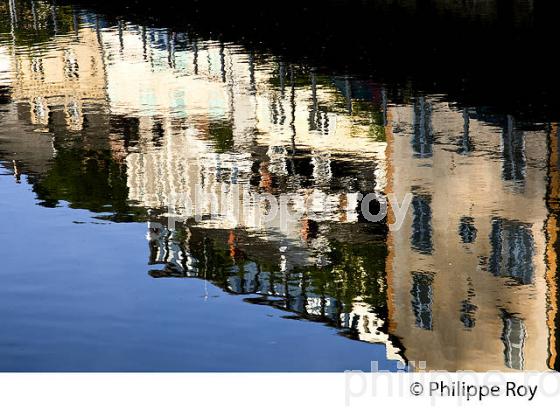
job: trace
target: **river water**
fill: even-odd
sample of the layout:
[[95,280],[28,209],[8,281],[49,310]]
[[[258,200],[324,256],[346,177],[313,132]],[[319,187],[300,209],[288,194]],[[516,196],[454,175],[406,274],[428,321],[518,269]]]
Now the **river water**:
[[[0,371],[330,371],[384,369],[422,368],[448,370],[544,370],[557,368],[557,307],[558,129],[555,121],[460,102],[449,95],[292,60],[262,48],[108,14],[91,7],[44,2],[8,0],[0,5]],[[409,200],[399,229],[388,229],[398,219],[395,213],[378,222],[366,219],[360,198],[370,192]],[[250,218],[283,197],[296,217],[265,220]],[[229,209],[241,200],[246,208],[242,215]]]

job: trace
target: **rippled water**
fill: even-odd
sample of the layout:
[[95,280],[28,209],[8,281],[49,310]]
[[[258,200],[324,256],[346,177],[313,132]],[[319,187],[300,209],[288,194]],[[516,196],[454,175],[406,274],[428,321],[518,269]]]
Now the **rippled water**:
[[[12,0],[0,3],[0,239],[0,371],[105,370],[176,371],[335,371],[370,368],[372,360],[391,370],[424,362],[427,368],[453,370],[542,370],[557,367],[557,257],[558,131],[555,123],[529,121],[478,106],[459,104],[450,97],[288,61],[272,53],[185,32],[110,17],[82,7]],[[243,196],[268,195],[300,204],[297,219],[264,222],[226,211]],[[360,196],[373,192],[393,194],[401,200],[411,193],[411,202],[400,230],[389,230],[387,221],[367,222],[360,205]],[[258,212],[264,204],[251,198],[248,210]],[[185,205],[184,196],[196,197],[195,204]]]

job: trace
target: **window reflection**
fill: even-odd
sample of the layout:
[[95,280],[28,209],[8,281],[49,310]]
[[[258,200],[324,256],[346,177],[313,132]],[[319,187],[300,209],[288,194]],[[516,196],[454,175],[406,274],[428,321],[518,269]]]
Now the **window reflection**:
[[471,217],[462,217],[460,221],[459,228],[459,235],[463,243],[468,244],[472,243],[475,241],[477,234],[477,230],[474,224],[474,219]]
[[469,114],[467,109],[463,109],[463,134],[459,140],[458,145],[457,152],[462,155],[467,155],[473,152],[475,148],[470,135],[470,121]]
[[416,326],[422,329],[433,330],[433,318],[432,314],[433,294],[433,289],[432,285],[433,281],[433,274],[425,272],[412,272],[412,288],[411,292],[412,298],[412,308],[415,318]]
[[467,298],[461,302],[460,319],[464,326],[467,330],[471,329],[475,327],[476,321],[475,314],[478,308],[472,301],[475,296],[475,293],[471,278],[468,278],[468,285]]
[[523,320],[514,316],[503,309],[501,316],[503,324],[502,339],[504,346],[504,359],[506,367],[516,370],[524,370],[524,348],[526,336],[526,328]]
[[532,282],[534,273],[533,257],[534,253],[534,241],[532,233],[530,229],[530,224],[499,218],[495,218],[492,222],[492,230],[490,235],[491,249],[491,254],[489,262],[489,271],[496,276],[512,277],[520,284],[528,284]]
[[433,250],[432,229],[431,220],[432,222],[431,197],[428,195],[415,195],[412,201],[413,211],[412,233],[411,238],[411,245],[413,249],[423,254],[431,254]]
[[431,118],[432,111],[431,110],[431,105],[427,103],[424,97],[419,97],[414,104],[414,130],[412,142],[412,146],[415,158],[428,158],[432,157],[433,133]]
[[503,163],[502,173],[504,181],[512,181],[518,183],[522,183],[525,178],[526,167],[525,148],[523,132],[516,130],[514,122],[511,116],[509,116],[503,131],[502,137]]

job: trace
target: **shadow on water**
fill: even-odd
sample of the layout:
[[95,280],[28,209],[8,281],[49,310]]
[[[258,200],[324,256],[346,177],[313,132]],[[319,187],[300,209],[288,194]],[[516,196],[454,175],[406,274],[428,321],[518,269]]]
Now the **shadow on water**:
[[82,3],[106,11],[111,15],[153,26],[164,26],[173,31],[245,45],[251,51],[272,53],[289,62],[316,67],[340,74],[364,77],[386,85],[393,101],[397,101],[416,91],[444,95],[461,106],[485,106],[500,114],[512,114],[533,121],[558,120],[559,107],[557,96],[560,89],[553,60],[556,34],[556,17],[560,7],[555,2],[524,0],[460,1],[430,0],[377,0],[373,1],[315,0],[254,3],[249,1],[219,2],[165,0],[157,5],[147,0],[116,2],[86,0]]

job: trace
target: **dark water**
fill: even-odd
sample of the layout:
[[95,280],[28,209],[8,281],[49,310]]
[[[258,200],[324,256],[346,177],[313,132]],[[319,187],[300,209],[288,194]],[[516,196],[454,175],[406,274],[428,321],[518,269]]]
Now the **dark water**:
[[[0,3],[0,267],[0,371],[316,371],[369,370],[373,360],[383,369],[397,370],[407,363],[445,370],[541,370],[557,368],[557,312],[558,138],[552,80],[522,70],[533,82],[517,76],[518,66],[501,77],[517,77],[515,98],[508,84],[482,80],[468,51],[433,51],[426,65],[444,57],[469,61],[460,69],[427,75],[420,61],[410,61],[407,70],[392,56],[403,41],[400,36],[382,47],[362,37],[346,47],[357,52],[343,64],[331,55],[341,33],[335,30],[321,42],[300,40],[311,47],[290,47],[291,35],[275,36],[255,22],[253,35],[228,22],[219,36],[202,9],[199,17],[180,27],[171,12],[155,19],[152,13],[117,5],[8,0]],[[400,230],[388,229],[395,217],[375,223],[365,219],[358,196],[373,192],[412,197]],[[295,220],[262,222],[227,211],[247,192],[249,211],[261,210],[256,194],[285,198],[300,212]],[[530,2],[515,2],[506,29],[525,39],[539,15]],[[501,8],[497,18],[490,7],[466,15],[461,24],[504,27]],[[425,15],[409,4],[400,17]],[[528,62],[520,40],[517,58],[523,68]],[[435,1],[440,13],[462,14]],[[185,194],[196,198],[195,204],[184,204]],[[277,27],[286,23],[278,12]],[[285,44],[265,40],[285,38]]]

